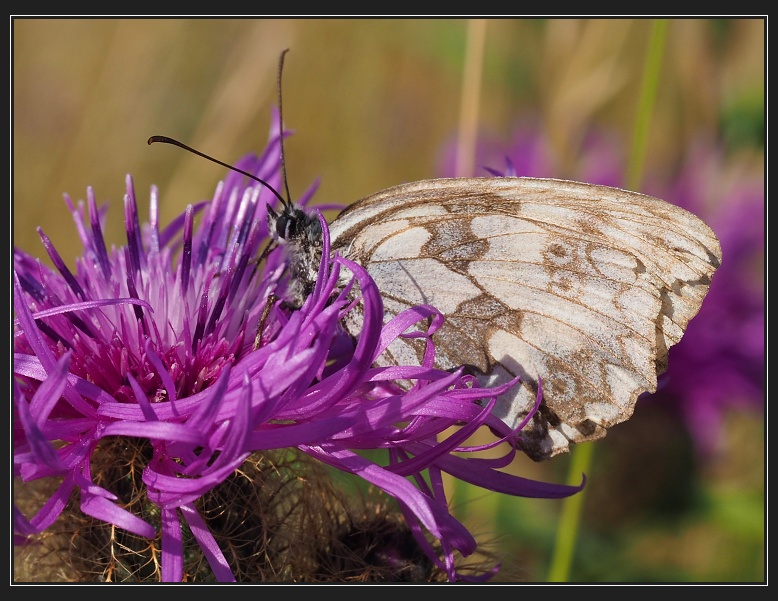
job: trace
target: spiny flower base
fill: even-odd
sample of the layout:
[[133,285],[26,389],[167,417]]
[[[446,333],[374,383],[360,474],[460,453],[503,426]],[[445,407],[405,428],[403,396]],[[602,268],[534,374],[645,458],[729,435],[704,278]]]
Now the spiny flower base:
[[[351,495],[334,482],[328,470],[302,453],[253,454],[229,479],[198,500],[198,508],[216,539],[239,582],[423,582],[446,581],[446,573],[435,566],[419,546],[391,500],[374,489]],[[56,525],[16,551],[15,581],[160,582],[160,535],[151,541],[82,514],[76,493]],[[126,510],[158,524],[158,509],[144,497],[140,469],[150,451],[146,442],[139,440],[135,446],[123,438],[105,446],[95,457],[103,459],[94,471],[102,480],[96,483],[119,495]],[[184,523],[185,582],[215,582],[212,569]],[[28,501],[36,494],[33,487],[22,485]],[[486,566],[471,566],[482,573]]]

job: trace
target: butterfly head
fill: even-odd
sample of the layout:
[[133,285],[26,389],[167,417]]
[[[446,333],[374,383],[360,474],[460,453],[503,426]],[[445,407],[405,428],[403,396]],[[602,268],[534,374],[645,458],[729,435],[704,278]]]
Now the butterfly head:
[[267,204],[267,219],[270,236],[277,242],[281,244],[294,243],[309,244],[321,246],[322,230],[318,217],[307,212],[298,206],[290,203],[285,203],[280,211],[276,212],[271,206]]
[[298,309],[313,290],[321,261],[323,249],[323,238],[322,227],[317,214],[307,212],[296,204],[285,202],[279,212],[267,205],[267,222],[270,237],[278,244],[284,247],[286,257],[285,262],[289,271],[288,289],[284,297],[288,305]]

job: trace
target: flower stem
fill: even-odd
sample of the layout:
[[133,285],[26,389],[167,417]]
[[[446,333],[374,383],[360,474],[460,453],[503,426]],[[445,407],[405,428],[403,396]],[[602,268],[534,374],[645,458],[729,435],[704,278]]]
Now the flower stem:
[[[577,493],[563,500],[562,508],[555,541],[554,552],[549,570],[548,582],[566,582],[568,579],[577,536],[586,488]],[[590,443],[577,445],[571,450],[571,461],[567,479],[569,484],[580,483],[582,473],[586,472],[591,464],[594,445]]]
[[482,76],[484,51],[486,35],[486,19],[469,19],[468,24],[462,85],[460,113],[459,120],[459,135],[457,145],[455,176],[460,177],[472,177],[475,164],[475,143],[479,120],[481,80]]
[[645,164],[645,156],[647,147],[649,127],[656,99],[660,76],[662,60],[667,37],[668,21],[664,19],[658,19],[653,22],[642,80],[633,134],[632,146],[629,156],[629,162],[625,179],[626,187],[631,190],[636,190],[640,184]]
[[[658,19],[653,22],[644,67],[634,126],[632,143],[625,181],[627,189],[636,190],[639,186],[644,168],[650,122],[655,104],[660,76],[662,59],[667,36],[668,23],[666,19]],[[585,489],[577,494],[564,499],[548,576],[548,582],[565,582],[569,580],[570,572],[585,494]],[[592,463],[593,444],[574,445],[571,451],[571,460],[568,476],[568,483],[580,482],[581,474],[588,472]]]

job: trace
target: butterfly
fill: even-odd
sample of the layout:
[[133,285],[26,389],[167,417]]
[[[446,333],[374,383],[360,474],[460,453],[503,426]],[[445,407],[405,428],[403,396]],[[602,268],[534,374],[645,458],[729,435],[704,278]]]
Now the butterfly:
[[[536,462],[570,450],[570,444],[600,439],[610,427],[630,418],[640,394],[657,390],[657,376],[666,369],[669,348],[679,342],[690,320],[697,314],[721,260],[721,247],[713,231],[691,212],[656,198],[610,187],[553,179],[496,177],[422,180],[389,188],[351,204],[329,225],[332,251],[363,266],[375,281],[384,301],[386,321],[408,308],[423,303],[435,306],[447,319],[434,336],[437,367],[450,370],[465,364],[484,386],[502,384],[520,376],[520,383],[498,399],[495,414],[514,428],[535,406],[538,382],[542,377],[542,403],[521,434],[521,449]],[[277,213],[268,205],[268,223],[272,236],[287,249],[292,304],[299,303],[312,288],[321,256],[322,232],[317,216],[287,201]],[[378,365],[419,365],[424,351],[413,339],[399,338],[377,360]],[[354,318],[343,321],[347,331],[357,336],[362,324]]]

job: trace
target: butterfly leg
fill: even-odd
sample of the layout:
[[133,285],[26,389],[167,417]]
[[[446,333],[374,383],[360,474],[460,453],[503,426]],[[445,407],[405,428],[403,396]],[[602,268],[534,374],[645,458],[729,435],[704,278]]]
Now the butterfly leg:
[[274,293],[270,293],[267,298],[262,314],[259,320],[253,348],[254,351],[258,349],[263,345],[262,337],[265,325],[271,309],[280,298]]

